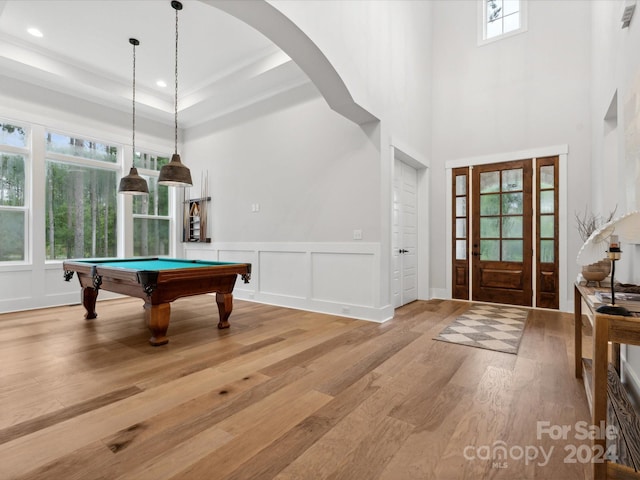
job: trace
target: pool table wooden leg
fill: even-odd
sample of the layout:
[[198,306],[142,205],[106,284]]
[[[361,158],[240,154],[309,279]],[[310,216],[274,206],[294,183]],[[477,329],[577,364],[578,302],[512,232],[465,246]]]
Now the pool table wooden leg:
[[218,306],[219,314],[219,319],[218,328],[220,329],[229,328],[230,324],[229,325],[228,319],[232,311],[233,305],[233,295],[230,293],[224,293],[216,292],[216,301]]
[[168,338],[166,335],[168,329],[170,317],[170,303],[156,304],[145,303],[144,307],[145,311],[145,318],[146,324],[152,334],[149,340],[149,343],[154,346],[159,346],[168,343]]
[[97,313],[95,311],[95,306],[98,293],[97,289],[90,287],[82,287],[82,303],[86,310],[85,319],[93,319],[97,317]]

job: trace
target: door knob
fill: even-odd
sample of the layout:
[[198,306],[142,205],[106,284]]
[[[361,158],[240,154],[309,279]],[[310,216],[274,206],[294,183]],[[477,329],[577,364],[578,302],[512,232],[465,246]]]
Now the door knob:
[[401,254],[408,253],[408,250],[404,249],[401,249],[397,252]]

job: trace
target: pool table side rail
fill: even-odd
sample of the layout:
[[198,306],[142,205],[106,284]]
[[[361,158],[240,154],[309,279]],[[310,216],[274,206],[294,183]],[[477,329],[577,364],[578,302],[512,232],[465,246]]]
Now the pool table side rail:
[[76,271],[81,287],[94,288],[136,297],[148,300],[151,304],[169,302],[181,297],[214,292],[225,293],[231,293],[238,275],[241,275],[245,283],[249,282],[251,271],[251,264],[229,263],[223,265],[207,266],[200,266],[196,268],[189,268],[162,270],[145,270],[129,269],[122,267],[112,267],[84,261],[63,261],[65,279],[69,280]]

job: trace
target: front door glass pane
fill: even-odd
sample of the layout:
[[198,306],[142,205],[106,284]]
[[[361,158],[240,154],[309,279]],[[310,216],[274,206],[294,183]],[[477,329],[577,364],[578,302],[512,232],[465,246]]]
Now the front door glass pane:
[[491,194],[487,195],[482,195],[480,198],[480,216],[499,215],[500,213],[500,194]]
[[500,240],[480,240],[480,260],[485,261],[500,261]]
[[480,234],[481,238],[500,238],[500,217],[482,217],[480,220]]
[[502,240],[502,260],[508,262],[522,262],[523,258],[523,240]]
[[523,188],[523,169],[514,169],[512,170],[506,170],[502,172],[502,191],[521,191]]
[[523,214],[523,193],[509,193],[502,195],[502,212],[504,215],[511,214]]
[[522,238],[523,234],[523,220],[522,216],[512,216],[508,217],[502,217],[502,238]]
[[500,171],[495,171],[493,172],[485,172],[480,174],[480,193],[487,193],[498,192],[500,189]]

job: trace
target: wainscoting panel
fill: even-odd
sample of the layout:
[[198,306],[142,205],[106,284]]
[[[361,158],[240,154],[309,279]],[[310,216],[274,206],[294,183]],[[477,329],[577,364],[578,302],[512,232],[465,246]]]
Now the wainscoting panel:
[[[185,244],[178,256],[183,258],[230,262],[246,262],[252,264],[251,283],[245,284],[239,277],[234,288],[234,298],[239,299],[383,323],[394,316],[393,306],[381,302],[380,247],[378,243],[357,242],[349,243],[270,243],[247,242],[237,243],[220,243],[206,244]],[[80,303],[80,287],[76,276],[69,282],[64,282],[62,267],[60,263],[52,263],[33,271],[31,266],[17,266],[0,274],[0,313]],[[112,292],[100,291],[97,301],[118,297]]]
[[380,305],[380,246],[376,243],[292,243],[288,242],[278,243],[217,243],[208,244],[184,244],[184,257],[192,259],[245,262],[252,263],[251,283],[245,284],[239,279],[234,290],[234,297],[240,299],[379,322],[385,321],[393,317],[394,311],[392,305]]
[[375,278],[374,263],[374,254],[332,253],[322,253],[314,252],[312,256],[312,296],[314,300],[337,302],[349,305],[359,305],[366,306],[373,305],[374,286],[371,280]]
[[262,251],[259,255],[259,269],[260,273],[259,284],[260,293],[275,295],[282,295],[302,299],[308,297],[307,256],[306,252],[294,252]]

